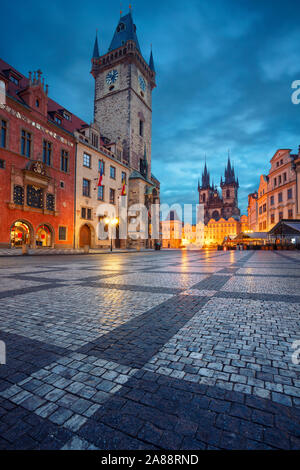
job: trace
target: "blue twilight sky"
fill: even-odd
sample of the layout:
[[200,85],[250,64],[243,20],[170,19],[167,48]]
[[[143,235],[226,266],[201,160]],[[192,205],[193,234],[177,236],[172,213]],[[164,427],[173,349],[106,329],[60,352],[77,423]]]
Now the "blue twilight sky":
[[[224,169],[229,148],[240,182],[239,198],[241,210],[246,211],[248,193],[257,188],[260,173],[268,173],[270,159],[278,147],[296,150],[300,142],[300,107],[291,103],[291,82],[300,78],[300,29],[299,25],[300,3],[296,0],[137,0],[132,2],[134,19],[143,55],[148,60],[152,42],[157,75],[157,88],[153,93],[153,132],[152,171],[161,182],[162,202],[197,203],[197,181],[201,174],[206,153],[209,171],[218,185]],[[27,0],[25,8],[24,1],[15,0],[1,4],[0,56],[27,76],[29,70],[41,68],[49,84],[51,97],[89,123],[92,119],[94,83],[89,71],[96,27],[99,31],[100,53],[106,53],[119,18],[120,0],[88,0],[84,2],[76,0],[47,1]],[[127,14],[129,2],[122,2],[123,11]]]

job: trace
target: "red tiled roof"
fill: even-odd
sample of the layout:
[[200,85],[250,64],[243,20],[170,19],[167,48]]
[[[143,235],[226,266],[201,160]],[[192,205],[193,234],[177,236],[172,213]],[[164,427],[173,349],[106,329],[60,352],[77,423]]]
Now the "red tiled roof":
[[[53,122],[53,112],[58,112],[59,116],[62,121],[62,125],[58,126],[69,132],[72,133],[77,130],[81,129],[88,126],[88,124],[78,117],[56,102],[50,98],[48,98],[48,119]],[[21,77],[18,86],[13,82],[9,80],[8,87],[8,94],[13,98],[19,101],[20,103],[25,104],[21,97],[18,94],[18,92],[27,87],[29,83],[29,79],[23,75],[14,68],[0,58],[0,74],[7,78],[5,71],[10,70],[14,73],[19,77]],[[59,111],[63,111],[64,110],[71,116],[70,120],[65,119]],[[55,122],[56,126],[58,124]]]

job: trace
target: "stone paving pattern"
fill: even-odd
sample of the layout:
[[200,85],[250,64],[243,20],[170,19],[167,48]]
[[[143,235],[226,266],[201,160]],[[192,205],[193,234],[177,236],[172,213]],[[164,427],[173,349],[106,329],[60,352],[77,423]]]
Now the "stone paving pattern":
[[6,343],[7,365],[0,365],[0,449],[300,449],[300,366],[292,363],[293,342],[300,339],[299,293],[300,277],[300,254],[293,252],[163,252],[81,256],[61,256],[1,259],[0,264],[0,339]]

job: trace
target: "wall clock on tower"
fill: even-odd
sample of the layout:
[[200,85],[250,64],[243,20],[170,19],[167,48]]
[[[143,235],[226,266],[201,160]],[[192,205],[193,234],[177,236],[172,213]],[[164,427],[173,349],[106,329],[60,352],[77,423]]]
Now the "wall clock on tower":
[[118,76],[119,75],[117,70],[114,69],[107,73],[106,78],[106,83],[109,85],[111,85],[117,82]]

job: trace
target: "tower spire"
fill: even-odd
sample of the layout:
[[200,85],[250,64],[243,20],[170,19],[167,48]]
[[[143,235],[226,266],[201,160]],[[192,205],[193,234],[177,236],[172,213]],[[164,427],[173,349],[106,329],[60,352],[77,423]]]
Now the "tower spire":
[[96,35],[94,47],[93,52],[93,57],[91,58],[99,58],[100,56],[99,52],[98,39],[98,29],[96,29]]
[[155,72],[154,60],[153,58],[152,47],[152,43],[151,45],[151,50],[150,55],[149,66],[152,71]]

